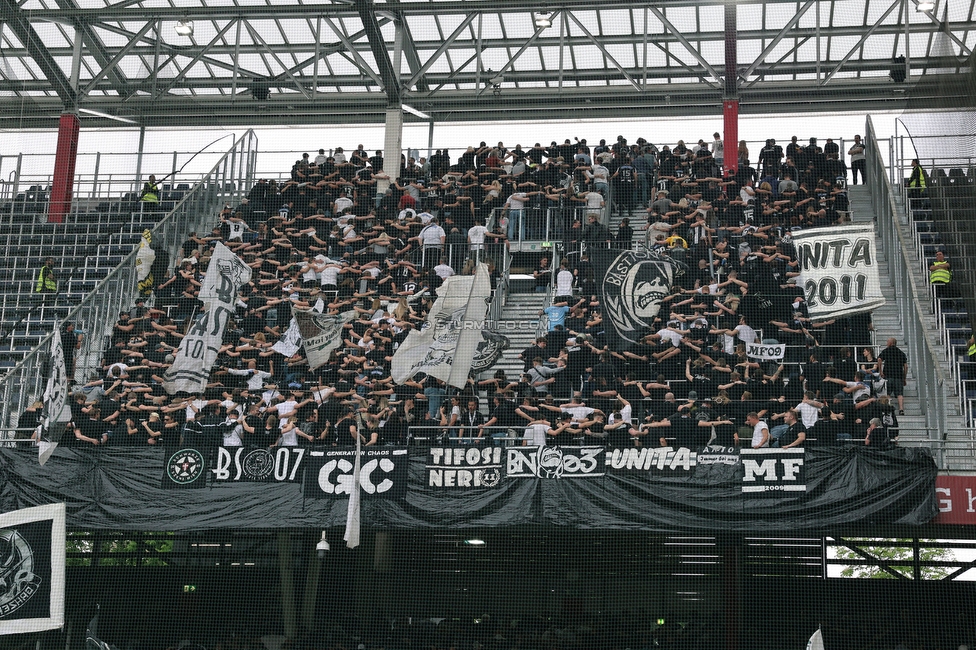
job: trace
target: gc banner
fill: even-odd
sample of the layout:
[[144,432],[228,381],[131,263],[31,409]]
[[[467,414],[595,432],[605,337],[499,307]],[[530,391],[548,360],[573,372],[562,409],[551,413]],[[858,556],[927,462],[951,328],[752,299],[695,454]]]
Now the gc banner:
[[[391,499],[403,499],[406,495],[408,476],[408,448],[384,447],[370,447],[362,450],[361,455],[360,485],[366,498],[375,497]],[[353,489],[353,474],[356,452],[356,448],[335,448],[324,451],[310,451],[306,460],[304,487],[306,496],[321,498],[348,497]]]
[[62,627],[64,619],[65,536],[65,503],[59,503],[20,510],[0,515],[0,635],[36,632]]
[[799,286],[803,288],[810,317],[815,320],[843,317],[872,310],[884,304],[885,300],[881,293],[874,232],[871,225],[836,228],[815,228],[794,233],[793,240],[800,266]]

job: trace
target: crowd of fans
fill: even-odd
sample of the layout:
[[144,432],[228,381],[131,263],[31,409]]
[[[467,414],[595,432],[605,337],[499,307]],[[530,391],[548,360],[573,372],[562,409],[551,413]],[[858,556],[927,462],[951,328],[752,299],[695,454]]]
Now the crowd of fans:
[[[667,444],[791,445],[854,439],[885,446],[896,437],[907,364],[893,340],[876,358],[869,314],[815,323],[808,318],[801,291],[790,283],[798,268],[790,236],[797,229],[847,221],[846,168],[836,143],[765,143],[754,167],[743,142],[736,161],[712,153],[722,142],[656,147],[642,139],[589,146],[585,140],[527,148],[480,144],[455,157],[440,149],[429,160],[405,158],[394,176],[379,152],[337,150],[296,161],[286,182],[260,180],[238,206],[225,206],[211,232],[190,234],[176,260],[157,254],[152,292],[116,321],[99,374],[73,385],[72,420],[64,443],[83,446],[212,444],[256,446],[352,444],[358,435],[366,445],[448,440],[454,444],[604,444],[619,447]],[[544,259],[536,276],[541,291],[555,283],[555,301],[545,309],[551,331],[519,356],[526,363],[521,376],[473,377],[460,392],[431,377],[418,376],[397,386],[390,377],[390,363],[397,346],[422,323],[441,283],[453,274],[472,274],[478,261],[489,265],[494,290],[503,276],[509,236],[540,235],[533,214],[555,214],[562,227],[562,258],[554,274]],[[631,247],[636,244],[678,259],[688,267],[664,301],[656,330],[630,349],[616,351],[604,323],[589,252],[595,246]],[[253,269],[252,281],[243,287],[204,395],[168,395],[161,384],[189,320],[197,313],[199,288],[215,244],[222,241]],[[326,364],[311,372],[301,350],[288,358],[272,348],[289,324],[293,307],[356,315],[345,325],[343,343]],[[761,334],[790,345],[783,362],[759,362],[747,357],[743,347]],[[621,214],[648,214],[646,233],[634,232],[626,218],[613,233],[605,223],[605,205]],[[31,426],[38,405],[23,415],[20,427]]]

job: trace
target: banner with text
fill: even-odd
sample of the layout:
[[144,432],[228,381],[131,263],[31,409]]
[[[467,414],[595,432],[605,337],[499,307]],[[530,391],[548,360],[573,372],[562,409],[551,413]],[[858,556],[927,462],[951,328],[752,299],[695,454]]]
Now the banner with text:
[[793,242],[799,264],[800,275],[796,284],[803,289],[810,318],[816,321],[847,316],[872,310],[886,303],[881,290],[874,230],[870,224],[845,226],[841,228],[829,227],[803,230],[793,233]]
[[[746,450],[722,446],[607,449],[599,446],[488,447],[417,448],[367,447],[361,453],[362,523],[364,530],[544,525],[592,529],[775,531],[820,530],[832,526],[869,525],[922,525],[937,515],[939,502],[947,524],[969,518],[976,485],[948,485],[936,493],[937,468],[929,451],[917,448],[816,447],[793,450]],[[338,527],[345,524],[356,455],[355,447],[305,447],[270,450],[249,462],[249,450],[166,450],[106,447],[94,450],[59,447],[44,468],[38,468],[30,449],[0,449],[0,503],[35,503],[61,499],[68,503],[69,525],[80,528],[140,530],[188,530],[222,528]],[[167,467],[166,483],[174,487],[214,487],[184,490],[177,500],[158,483],[161,463]]]
[[66,510],[64,502],[0,514],[0,635],[28,633],[60,628],[64,623],[65,579],[65,540]]

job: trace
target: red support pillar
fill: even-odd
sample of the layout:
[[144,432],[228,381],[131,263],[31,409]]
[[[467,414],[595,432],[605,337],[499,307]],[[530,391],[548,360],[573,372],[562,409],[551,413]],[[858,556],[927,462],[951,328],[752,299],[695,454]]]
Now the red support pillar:
[[71,207],[80,128],[80,121],[76,113],[65,113],[60,116],[59,129],[54,174],[48,214],[48,221],[54,223],[61,223]]
[[725,6],[724,18],[725,46],[725,76],[723,110],[724,124],[724,170],[738,169],[738,120],[739,108],[738,85],[737,48],[737,27],[735,2],[727,2]]
[[738,125],[739,103],[738,99],[732,99],[723,101],[724,133],[724,168],[726,171],[732,169],[738,169]]

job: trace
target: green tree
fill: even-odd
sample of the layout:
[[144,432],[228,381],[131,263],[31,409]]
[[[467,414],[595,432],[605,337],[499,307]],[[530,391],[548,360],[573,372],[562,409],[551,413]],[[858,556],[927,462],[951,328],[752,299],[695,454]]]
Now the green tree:
[[[846,564],[842,562],[833,562],[844,567],[839,573],[842,577],[853,578],[899,579],[897,574],[909,579],[914,579],[914,540],[899,538],[845,538],[841,540],[835,540],[833,548],[836,560],[853,560],[859,564]],[[919,577],[924,580],[941,580],[955,569],[950,566],[929,566],[928,562],[952,562],[956,560],[953,549],[941,546],[939,540],[920,539],[918,555],[920,564]]]

